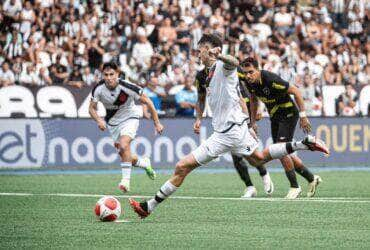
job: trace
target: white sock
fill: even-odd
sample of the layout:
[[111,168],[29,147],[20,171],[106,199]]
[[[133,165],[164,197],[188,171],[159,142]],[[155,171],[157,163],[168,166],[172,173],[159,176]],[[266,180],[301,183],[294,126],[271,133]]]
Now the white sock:
[[309,148],[304,144],[301,142],[303,141],[294,141],[296,142],[292,142],[292,147],[294,151],[299,150],[306,150]]
[[133,166],[135,167],[144,168],[144,169],[148,167],[148,161],[147,161],[143,158],[138,158],[138,159],[135,165]]
[[273,144],[268,147],[269,152],[272,158],[275,159],[279,159],[289,154],[287,151],[286,143],[276,143],[278,144]]
[[131,171],[132,163],[130,162],[121,162],[121,165],[120,163],[122,170],[122,180],[128,181],[129,184],[130,182],[131,175]]
[[177,187],[173,185],[170,181],[165,182],[163,185],[157,193],[154,198],[153,198],[148,201],[147,200],[148,207],[148,211],[151,212],[155,209],[156,206],[168,197],[174,193],[177,189]]

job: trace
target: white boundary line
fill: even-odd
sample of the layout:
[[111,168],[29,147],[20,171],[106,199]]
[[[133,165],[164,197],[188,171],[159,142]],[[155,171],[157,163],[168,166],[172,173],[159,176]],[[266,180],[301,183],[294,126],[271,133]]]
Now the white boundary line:
[[[305,198],[300,198],[293,200],[282,198],[256,198],[248,199],[229,197],[212,197],[182,196],[174,196],[170,199],[193,200],[226,200],[237,201],[260,202],[312,202],[335,203],[370,203],[370,197],[366,198],[358,197],[327,197]],[[0,195],[0,200],[2,196],[38,196],[61,197],[68,197],[91,198],[96,198],[104,196],[104,194],[84,194],[62,193],[10,193],[2,192]],[[152,198],[152,196],[132,195],[115,195],[115,197],[120,198],[134,198],[145,199]]]

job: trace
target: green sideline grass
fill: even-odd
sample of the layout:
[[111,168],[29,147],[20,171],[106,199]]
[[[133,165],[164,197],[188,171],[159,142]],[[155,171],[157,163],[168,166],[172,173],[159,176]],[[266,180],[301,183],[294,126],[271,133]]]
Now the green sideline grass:
[[[247,201],[240,200],[168,199],[149,217],[142,222],[129,208],[127,198],[120,198],[124,213],[120,219],[126,219],[128,223],[103,223],[96,220],[92,210],[98,197],[77,197],[0,195],[0,249],[21,248],[42,249],[46,248],[81,249],[85,248],[158,249],[199,248],[204,249],[289,248],[293,249],[322,248],[370,248],[370,172],[322,172],[324,182],[319,188],[317,198],[312,201],[285,201],[280,199]],[[62,193],[85,194],[106,194],[121,195],[116,188],[120,175],[54,175],[52,176],[0,176],[0,193],[30,193],[39,194]],[[211,197],[240,197],[244,188],[236,174],[192,174],[174,196]],[[132,195],[153,195],[169,176],[160,175],[158,180],[151,181],[144,175],[135,175],[132,179]],[[276,190],[273,197],[284,197],[288,189],[288,183],[283,173],[271,174]],[[259,197],[265,197],[259,176],[251,175],[259,191]],[[303,179],[299,179],[304,191],[304,197],[307,186]]]

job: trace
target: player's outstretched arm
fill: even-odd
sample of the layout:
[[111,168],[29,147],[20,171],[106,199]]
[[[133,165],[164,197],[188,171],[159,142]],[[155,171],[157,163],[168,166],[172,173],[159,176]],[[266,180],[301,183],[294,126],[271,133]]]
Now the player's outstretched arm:
[[239,62],[237,58],[230,55],[224,55],[220,53],[217,58],[222,61],[224,62],[224,68],[228,70],[232,70],[238,67],[239,66]]
[[104,120],[97,114],[97,102],[91,101],[90,100],[89,109],[89,113],[92,118],[96,121],[100,130],[104,131],[106,128],[106,124]]
[[225,55],[221,54],[221,50],[220,46],[209,50],[209,54],[214,56],[219,60],[223,61],[224,63],[224,68],[228,70],[232,70],[238,67],[239,65],[239,61],[237,58],[230,55]]
[[311,125],[306,115],[305,111],[305,107],[303,98],[299,90],[296,86],[292,85],[288,87],[288,94],[290,94],[294,95],[294,97],[299,109],[300,122],[300,126],[306,134],[311,132]]
[[144,94],[142,94],[139,99],[141,103],[147,105],[148,109],[151,114],[152,119],[154,122],[155,129],[157,133],[161,134],[162,133],[164,128],[162,124],[160,123],[158,115],[156,111],[153,103],[150,98],[149,98]]

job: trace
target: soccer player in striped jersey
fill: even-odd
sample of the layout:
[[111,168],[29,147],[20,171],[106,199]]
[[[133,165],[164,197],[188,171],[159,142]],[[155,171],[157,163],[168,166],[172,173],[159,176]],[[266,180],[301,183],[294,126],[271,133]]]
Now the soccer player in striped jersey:
[[[151,165],[149,158],[139,158],[135,155],[131,155],[130,146],[131,142],[135,138],[139,124],[140,111],[135,103],[136,100],[148,106],[148,109],[154,122],[155,131],[161,135],[164,128],[160,122],[157,113],[151,100],[144,94],[142,88],[134,84],[119,78],[119,73],[118,66],[112,62],[103,64],[103,79],[92,89],[92,98],[90,102],[89,111],[90,115],[97,123],[99,129],[103,131],[108,129],[119,153],[121,161],[122,175],[122,179],[118,186],[121,191],[125,192],[130,191],[131,166],[143,168],[151,179],[155,179],[156,175]],[[105,120],[98,116],[97,111],[97,107],[98,101],[102,103],[106,110],[106,115]]]

